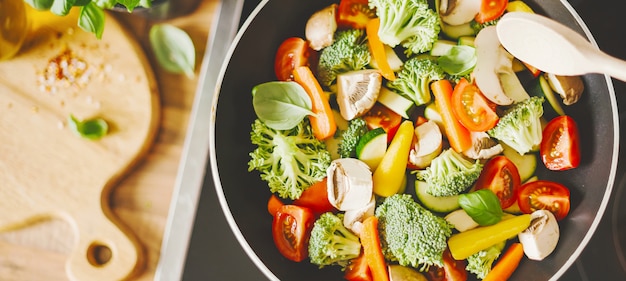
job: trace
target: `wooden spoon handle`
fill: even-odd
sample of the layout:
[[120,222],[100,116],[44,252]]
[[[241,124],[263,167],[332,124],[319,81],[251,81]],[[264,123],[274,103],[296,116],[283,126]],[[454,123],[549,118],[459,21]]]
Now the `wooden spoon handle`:
[[600,73],[604,73],[615,78],[626,82],[626,61],[616,58],[604,53],[600,53],[595,60],[594,64],[598,66]]

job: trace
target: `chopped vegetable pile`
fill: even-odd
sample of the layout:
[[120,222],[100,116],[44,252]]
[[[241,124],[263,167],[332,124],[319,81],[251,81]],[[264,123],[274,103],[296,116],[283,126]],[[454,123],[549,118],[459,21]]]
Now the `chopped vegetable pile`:
[[[543,260],[556,249],[559,235],[558,222],[567,217],[570,207],[570,191],[563,184],[539,178],[536,172],[539,160],[547,170],[559,171],[573,169],[581,163],[577,124],[567,114],[567,106],[580,98],[561,100],[555,93],[563,92],[560,77],[540,71],[516,59],[501,46],[494,29],[503,13],[534,11],[521,0],[455,0],[338,0],[335,4],[321,8],[307,21],[305,38],[287,37],[275,53],[276,80],[260,84],[253,89],[253,105],[258,118],[252,125],[250,137],[256,149],[250,153],[249,172],[258,172],[269,188],[268,210],[273,217],[272,234],[278,251],[292,262],[309,262],[319,267],[336,267],[346,280],[394,280],[394,276],[416,276],[414,280],[437,280],[442,276],[457,280],[507,280],[523,259]],[[567,77],[574,80],[578,92],[585,90],[580,77]]]

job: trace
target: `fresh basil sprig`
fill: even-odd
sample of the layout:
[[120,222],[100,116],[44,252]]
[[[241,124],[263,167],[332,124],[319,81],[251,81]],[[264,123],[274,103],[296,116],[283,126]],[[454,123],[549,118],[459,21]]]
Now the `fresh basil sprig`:
[[475,48],[471,46],[463,45],[456,45],[451,48],[447,53],[439,57],[438,60],[439,65],[449,74],[463,76],[468,74],[472,71],[475,66],[477,61],[477,57]]
[[149,39],[157,60],[162,68],[168,71],[175,73],[184,73],[190,78],[194,77],[195,61],[195,48],[192,40],[186,32],[179,28],[169,24],[156,24],[151,27],[149,34]]
[[503,213],[498,197],[494,192],[488,189],[481,189],[476,191],[459,195],[458,202],[462,209],[477,223],[482,226],[493,225],[501,220]]
[[253,106],[258,118],[262,121],[269,127],[276,130],[287,130],[293,128],[297,125],[308,115],[313,115],[312,108],[312,102],[305,89],[298,83],[291,81],[272,81],[257,85],[252,89],[253,101]]
[[69,117],[68,122],[73,132],[82,137],[93,140],[99,139],[104,136],[108,133],[108,124],[105,120],[101,118],[97,118],[81,121],[71,114]]

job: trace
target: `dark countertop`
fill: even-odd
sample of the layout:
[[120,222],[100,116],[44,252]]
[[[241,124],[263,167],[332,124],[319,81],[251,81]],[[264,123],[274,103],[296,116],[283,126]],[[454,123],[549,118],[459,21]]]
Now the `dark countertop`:
[[[224,217],[212,185],[213,180],[209,173],[205,178],[194,228],[190,243],[183,280],[265,280],[264,276],[248,258],[242,248],[234,237]],[[572,0],[571,3],[586,23],[594,36],[600,48],[609,54],[626,60],[626,42],[624,38],[626,33],[619,22],[623,16],[623,9],[606,7],[614,6],[614,0]],[[580,272],[585,262],[578,262],[560,279],[565,280],[590,280]],[[615,90],[619,104],[626,105],[626,83],[614,80]],[[244,6],[244,15],[248,14],[256,5],[260,1],[252,0],[246,2]],[[596,235],[589,244],[603,243],[603,238]],[[584,250],[583,255],[593,254],[593,251]],[[626,110],[626,106],[622,106],[619,111],[621,113]],[[601,226],[597,233],[606,233],[601,230]],[[622,175],[618,174],[618,182]],[[618,188],[617,182],[614,189]],[[624,124],[623,117],[621,124]]]

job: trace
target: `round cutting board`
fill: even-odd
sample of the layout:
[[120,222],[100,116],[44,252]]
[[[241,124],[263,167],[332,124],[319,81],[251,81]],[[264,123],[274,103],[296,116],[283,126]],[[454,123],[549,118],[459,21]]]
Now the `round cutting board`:
[[[117,20],[108,14],[102,39],[77,27],[77,14],[75,10],[68,16],[64,17],[36,15],[33,19],[31,32],[28,41],[17,56],[10,60],[0,62],[0,231],[24,227],[37,221],[52,218],[61,218],[68,221],[74,232],[75,244],[65,267],[71,280],[119,280],[126,279],[139,271],[143,261],[142,249],[136,238],[113,217],[108,205],[108,197],[111,189],[147,151],[154,138],[159,119],[159,95],[152,71],[139,45]],[[70,114],[80,120],[103,118],[109,125],[109,133],[97,140],[82,138],[71,130],[68,121]]]

